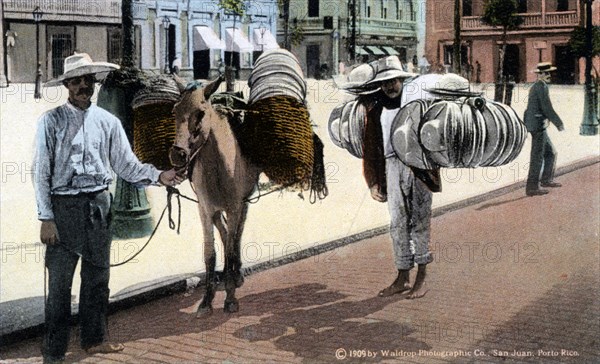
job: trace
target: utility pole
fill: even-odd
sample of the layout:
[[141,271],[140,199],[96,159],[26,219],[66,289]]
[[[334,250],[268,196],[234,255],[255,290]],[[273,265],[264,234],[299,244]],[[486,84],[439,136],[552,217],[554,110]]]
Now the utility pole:
[[461,0],[455,0],[454,9],[454,33],[453,56],[453,68],[455,73],[460,74],[461,72],[461,10]]
[[134,66],[134,30],[133,19],[132,4],[131,0],[122,0],[122,29],[123,37],[122,35],[123,43],[122,66],[126,68]]
[[356,61],[356,0],[351,0],[351,7],[350,11],[351,19],[351,29],[350,50],[350,54],[352,62],[355,63]]
[[[104,82],[98,94],[98,105],[115,115],[121,122],[129,141],[132,146],[134,141],[134,115],[132,107],[132,101],[138,89],[142,72],[135,66],[133,13],[132,6],[132,0],[122,0],[121,7],[123,41],[122,46],[123,51],[120,69],[112,72],[109,76],[110,80]],[[151,234],[153,227],[152,215],[150,213],[151,208],[144,188],[139,188],[128,182],[118,177],[116,183],[112,211],[113,217],[112,228],[113,238],[120,239],[140,238]]]
[[5,68],[5,60],[4,56],[5,52],[4,41],[4,30],[3,26],[4,22],[4,12],[3,5],[4,7],[3,1],[0,1],[0,87],[3,88],[8,86],[8,82],[4,72]]
[[586,22],[586,54],[585,77],[584,113],[580,131],[580,135],[598,135],[598,120],[596,98],[594,94],[598,92],[592,82],[592,63],[593,43],[592,4],[594,0],[585,0]]

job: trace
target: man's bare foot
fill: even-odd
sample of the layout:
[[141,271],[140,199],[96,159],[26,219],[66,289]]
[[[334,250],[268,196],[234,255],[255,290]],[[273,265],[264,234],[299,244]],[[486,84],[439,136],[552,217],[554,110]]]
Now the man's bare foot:
[[407,293],[406,299],[415,299],[423,297],[428,291],[425,284],[426,272],[426,266],[427,265],[423,264],[418,265],[418,269],[414,284],[411,290]]
[[398,270],[398,275],[394,282],[388,287],[379,292],[378,295],[380,297],[388,297],[411,289],[409,281],[409,270]]

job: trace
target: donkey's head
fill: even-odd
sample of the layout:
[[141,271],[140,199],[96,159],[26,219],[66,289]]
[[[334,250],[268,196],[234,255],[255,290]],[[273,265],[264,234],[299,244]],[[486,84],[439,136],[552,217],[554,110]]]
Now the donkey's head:
[[171,149],[170,154],[171,163],[177,168],[184,168],[187,164],[190,154],[202,147],[208,139],[213,123],[219,118],[210,104],[209,99],[212,94],[217,90],[222,80],[221,76],[203,87],[194,81],[186,86],[181,81],[181,79],[176,79],[181,92],[180,102],[176,103],[173,110],[176,121],[176,134],[174,144]]

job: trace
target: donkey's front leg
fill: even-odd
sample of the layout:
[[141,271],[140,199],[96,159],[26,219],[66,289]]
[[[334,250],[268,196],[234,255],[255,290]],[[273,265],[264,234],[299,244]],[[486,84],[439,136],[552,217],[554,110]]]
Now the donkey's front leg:
[[204,257],[206,273],[206,289],[205,294],[197,310],[196,318],[197,318],[211,314],[213,309],[212,302],[214,300],[216,287],[215,286],[216,253],[214,243],[214,237],[212,219],[206,217],[201,215],[201,219],[204,233]]
[[225,312],[233,313],[239,311],[239,304],[234,291],[243,284],[243,276],[241,272],[241,265],[240,242],[247,211],[247,206],[243,205],[236,213],[231,213],[228,219],[228,231],[230,232],[225,246],[225,281],[226,297],[224,307]]

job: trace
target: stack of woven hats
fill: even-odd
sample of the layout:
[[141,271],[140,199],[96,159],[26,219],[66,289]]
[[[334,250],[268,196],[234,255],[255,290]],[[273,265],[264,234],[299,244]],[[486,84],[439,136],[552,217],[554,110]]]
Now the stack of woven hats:
[[179,100],[180,93],[176,83],[172,78],[158,75],[150,77],[146,82],[146,86],[138,91],[133,98],[132,105],[134,120],[134,152],[143,163],[150,163],[163,170],[170,169],[171,165],[168,155],[176,134],[176,123],[172,112],[174,104]]
[[[415,85],[405,85],[405,89],[415,90],[419,98],[405,104],[393,121],[391,135],[392,146],[399,159],[408,165],[423,169],[429,169],[437,167],[456,168],[469,168],[504,165],[515,159],[521,151],[527,136],[526,128],[517,114],[510,106],[481,97],[481,93],[470,91],[468,80],[455,74],[440,75],[429,87],[422,87],[425,80],[414,79]],[[421,88],[434,97],[422,97]]]
[[249,103],[240,132],[240,143],[244,153],[255,164],[262,168],[264,173],[275,183],[287,186],[297,185],[304,189],[309,188],[314,162],[314,151],[313,134],[308,111],[305,103],[306,85],[300,64],[294,55],[285,49],[275,49],[263,53],[258,59],[248,81],[250,89]]

